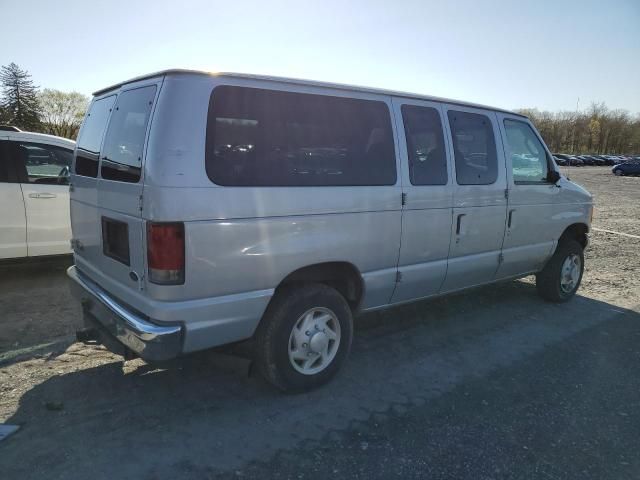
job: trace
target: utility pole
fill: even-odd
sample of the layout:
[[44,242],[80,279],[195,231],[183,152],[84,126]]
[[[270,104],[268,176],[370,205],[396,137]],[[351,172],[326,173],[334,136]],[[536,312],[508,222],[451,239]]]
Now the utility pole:
[[571,139],[572,137],[571,146],[571,153],[575,154],[576,152],[576,127],[577,121],[579,114],[579,100],[580,102],[579,96],[577,99],[575,116],[572,127],[572,134]]

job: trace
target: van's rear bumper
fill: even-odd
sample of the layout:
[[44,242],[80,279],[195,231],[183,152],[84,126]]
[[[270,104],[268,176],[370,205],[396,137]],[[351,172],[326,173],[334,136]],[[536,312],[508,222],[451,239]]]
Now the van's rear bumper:
[[151,361],[159,361],[174,358],[182,353],[183,329],[182,325],[156,325],[141,315],[124,306],[98,285],[80,272],[74,265],[66,271],[71,280],[71,291],[74,297],[81,302],[84,314],[89,316],[98,323],[99,330],[101,335],[107,334],[124,346],[146,360]]

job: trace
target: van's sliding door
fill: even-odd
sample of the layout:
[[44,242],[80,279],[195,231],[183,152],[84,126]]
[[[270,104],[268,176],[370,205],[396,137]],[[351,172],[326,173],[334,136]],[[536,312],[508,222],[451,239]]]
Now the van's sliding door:
[[393,102],[399,131],[402,180],[405,197],[402,221],[402,237],[398,269],[399,279],[392,299],[392,303],[433,295],[439,292],[446,276],[452,218],[452,177],[448,162],[449,151],[442,124],[443,117],[442,108],[439,104],[429,102],[395,98]]
[[449,132],[449,139],[454,161],[454,174],[453,219],[451,229],[452,238],[446,278],[441,291],[446,292],[489,282],[493,280],[501,260],[501,251],[505,230],[507,204],[506,191],[507,185],[503,151],[495,112],[455,105],[445,105],[446,115],[446,125]]

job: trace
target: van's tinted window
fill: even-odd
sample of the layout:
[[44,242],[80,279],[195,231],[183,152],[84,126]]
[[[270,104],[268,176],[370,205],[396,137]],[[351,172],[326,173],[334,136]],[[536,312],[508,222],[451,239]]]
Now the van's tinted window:
[[498,167],[495,139],[490,119],[486,115],[455,111],[449,111],[448,115],[453,141],[457,183],[461,185],[485,185],[494,183],[497,179]]
[[106,128],[107,122],[116,97],[115,94],[93,102],[87,115],[83,123],[77,142],[77,150],[75,162],[75,173],[84,176],[96,177],[98,171],[99,151]]
[[507,119],[505,119],[504,123],[506,134],[508,151],[511,158],[511,165],[514,183],[546,183],[548,174],[548,164],[547,155],[542,143],[538,138],[529,125],[524,122]]
[[393,185],[396,181],[395,155],[389,110],[385,102],[228,86],[214,88],[210,101],[207,131],[206,167],[209,178],[217,184],[231,186],[334,186],[357,185]]
[[108,127],[102,152],[101,176],[106,179],[130,182],[137,182],[140,177],[145,136],[156,90],[156,86],[149,86],[123,92],[119,96]]
[[410,180],[413,185],[445,185],[447,181],[447,164],[444,143],[444,137],[439,113],[435,108],[410,105],[405,105],[401,107],[407,146]]

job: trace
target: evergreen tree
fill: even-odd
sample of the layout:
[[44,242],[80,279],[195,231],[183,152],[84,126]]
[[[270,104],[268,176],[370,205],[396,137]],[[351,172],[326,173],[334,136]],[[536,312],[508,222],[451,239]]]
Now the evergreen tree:
[[27,71],[23,70],[13,62],[7,66],[2,66],[0,73],[0,82],[2,85],[3,94],[0,103],[0,108],[3,112],[4,122],[18,127],[25,130],[36,130],[40,124],[39,115],[39,105],[37,95],[37,86],[34,85],[30,75]]

